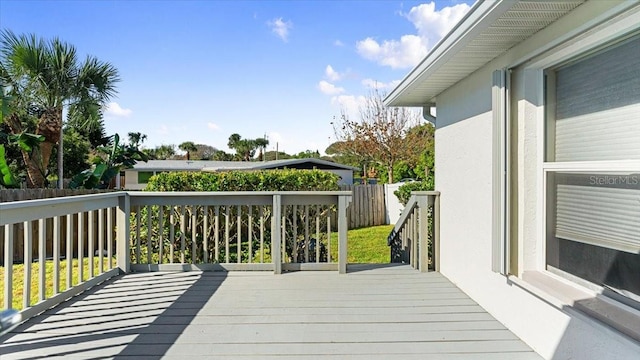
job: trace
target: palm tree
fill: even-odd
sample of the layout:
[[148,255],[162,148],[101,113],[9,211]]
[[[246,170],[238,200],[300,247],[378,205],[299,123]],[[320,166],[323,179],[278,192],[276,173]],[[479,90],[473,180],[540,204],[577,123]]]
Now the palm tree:
[[25,162],[40,162],[39,166],[27,163],[29,186],[34,187],[42,187],[45,181],[43,172],[34,170],[34,168],[46,169],[49,162],[53,147],[57,142],[58,146],[58,165],[59,187],[62,187],[63,173],[63,144],[62,139],[63,109],[67,108],[69,119],[81,120],[88,124],[101,120],[101,110],[116,92],[114,86],[119,80],[118,71],[109,63],[100,61],[94,57],[88,56],[83,62],[79,61],[75,47],[57,38],[46,41],[34,35],[16,35],[8,29],[1,32],[0,55],[3,70],[12,85],[25,90],[22,94],[31,104],[41,109],[35,134],[45,136],[40,148],[40,155],[38,159],[25,159]]
[[254,141],[256,145],[260,150],[258,158],[261,161],[265,160],[264,159],[264,154],[266,146],[270,143],[269,142],[266,138],[266,135],[265,138],[258,138],[254,140]]
[[189,141],[181,143],[178,147],[181,150],[186,152],[186,159],[189,160],[190,160],[190,152],[194,152],[197,151],[197,147],[196,146],[193,142]]

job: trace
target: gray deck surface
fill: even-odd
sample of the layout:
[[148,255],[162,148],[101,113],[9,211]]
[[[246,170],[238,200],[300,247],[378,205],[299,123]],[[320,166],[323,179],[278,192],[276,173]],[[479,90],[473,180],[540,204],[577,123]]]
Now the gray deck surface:
[[540,359],[532,350],[439,273],[420,273],[406,266],[390,266],[382,268],[350,267],[350,273],[343,275],[332,272],[297,272],[280,275],[257,272],[216,273],[212,272],[150,273],[131,274],[113,279],[27,322],[1,340],[0,353],[2,360],[58,356],[70,358],[108,358],[253,359],[276,358],[299,359]]

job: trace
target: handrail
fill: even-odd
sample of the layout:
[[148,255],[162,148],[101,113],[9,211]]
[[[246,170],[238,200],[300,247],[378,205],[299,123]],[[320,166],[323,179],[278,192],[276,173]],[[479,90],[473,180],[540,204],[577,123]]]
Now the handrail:
[[[221,225],[221,232],[226,233],[228,246],[231,237],[240,254],[241,234],[243,248],[247,237],[261,244],[260,232],[264,227],[265,244],[272,243],[270,261],[252,263],[250,254],[248,263],[196,264],[192,257],[187,263],[184,258],[166,269],[273,270],[276,274],[288,269],[338,270],[340,274],[346,272],[347,250],[347,232],[346,209],[352,198],[352,191],[330,191],[208,192],[153,192],[120,191],[106,193],[0,203],[0,239],[2,243],[4,273],[3,304],[5,308],[20,308],[19,302],[13,302],[14,264],[23,264],[24,284],[16,296],[22,297],[22,318],[27,319],[113,276],[131,271],[131,257],[137,255],[137,270],[151,271],[160,269],[158,260],[140,262],[140,258],[151,259],[150,244],[159,245],[167,250],[163,221],[175,230],[177,246],[202,258],[208,250],[202,241],[213,243],[213,225]],[[321,249],[330,255],[330,235],[336,223],[331,220],[332,215],[337,217],[338,243],[338,259],[327,256],[321,262],[320,239],[328,243],[329,249]],[[141,244],[140,228],[146,226],[145,242]],[[145,256],[140,256],[140,245],[147,246]],[[249,235],[246,229],[258,229],[258,235]],[[301,258],[291,257],[291,251],[297,251]],[[191,244],[188,249],[180,242]],[[42,266],[50,261],[53,266]],[[225,230],[223,221],[229,221]]]
[[[439,205],[440,191],[413,191],[398,220],[388,236],[387,243],[391,248],[391,252],[392,262],[400,257],[401,261],[408,262],[414,267],[420,269],[420,271],[427,271],[429,258],[428,253],[428,240],[431,239],[432,252],[433,256],[433,264],[436,271],[439,271],[439,263],[438,259],[439,245]],[[430,232],[428,227],[430,209],[433,223]],[[399,250],[398,247],[404,247]]]

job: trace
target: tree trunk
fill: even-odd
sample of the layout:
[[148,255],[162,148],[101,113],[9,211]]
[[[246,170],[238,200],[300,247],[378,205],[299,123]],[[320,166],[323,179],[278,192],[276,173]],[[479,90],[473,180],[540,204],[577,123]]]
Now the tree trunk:
[[391,166],[388,166],[388,184],[392,184],[393,182],[393,165],[389,165]]
[[[21,149],[21,153],[27,170],[27,186],[30,188],[39,188],[44,186],[45,179],[44,178],[44,174],[40,167],[39,160],[38,158],[33,158],[32,155],[39,154],[39,149],[34,149],[31,154]],[[23,131],[18,115],[14,113],[7,117],[6,118],[6,122],[13,134],[18,135],[22,133]]]
[[58,189],[63,189],[64,187],[64,179],[63,158],[63,133],[62,128],[59,135],[58,151],[57,155],[58,173]]
[[[40,166],[40,161],[36,158],[32,157],[27,151],[21,150],[22,156],[27,169],[27,188],[41,188],[45,187],[45,181],[44,172]],[[34,151],[38,151],[36,148]]]
[[[47,169],[52,151],[53,147],[59,140],[61,135],[62,119],[62,108],[55,108],[51,109],[47,109],[41,116],[38,123],[36,133],[38,135],[43,135],[45,139],[40,145],[41,170],[45,171]],[[43,181],[37,185],[40,187],[44,187],[44,174],[41,174]]]

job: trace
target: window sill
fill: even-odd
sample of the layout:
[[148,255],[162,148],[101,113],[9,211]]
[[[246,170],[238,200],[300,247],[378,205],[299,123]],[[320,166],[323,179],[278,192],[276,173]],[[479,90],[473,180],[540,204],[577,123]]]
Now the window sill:
[[509,283],[516,285],[555,307],[561,310],[574,309],[612,328],[636,341],[640,341],[640,311],[636,309],[589,290],[585,289],[549,273],[536,271],[523,272],[522,279],[512,275],[508,277]]

